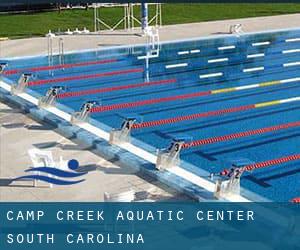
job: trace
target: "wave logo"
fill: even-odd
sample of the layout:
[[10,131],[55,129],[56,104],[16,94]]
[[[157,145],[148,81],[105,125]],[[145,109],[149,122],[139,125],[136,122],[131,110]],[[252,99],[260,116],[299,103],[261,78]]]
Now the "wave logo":
[[[73,180],[69,180],[71,179],[83,176],[84,175],[88,173],[84,172],[86,173],[79,173],[75,171],[79,168],[79,164],[77,160],[73,159],[67,162],[69,171],[62,170],[58,168],[52,167],[40,167],[30,168],[24,171],[27,173],[31,173],[35,172],[34,174],[30,175],[26,175],[13,179],[13,181],[17,181],[26,179],[27,180],[29,179],[43,181],[51,184],[60,185],[72,185],[80,183],[84,181],[85,181],[85,179]],[[42,174],[47,174],[45,175],[40,175]],[[36,172],[38,173],[40,174],[36,174]]]

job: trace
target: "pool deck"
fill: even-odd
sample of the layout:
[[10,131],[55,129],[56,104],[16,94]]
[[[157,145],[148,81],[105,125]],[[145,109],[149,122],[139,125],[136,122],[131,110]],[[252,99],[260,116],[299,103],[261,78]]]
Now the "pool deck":
[[[122,192],[132,189],[141,195],[141,200],[147,194],[149,199],[158,200],[187,200],[188,198],[168,188],[149,178],[143,179],[130,169],[119,167],[117,162],[112,163],[107,161],[80,145],[61,136],[50,126],[33,121],[17,109],[0,103],[0,174],[0,200],[29,201],[102,201],[104,192],[115,193]],[[53,187],[56,191],[54,196],[52,189],[42,187],[38,188],[31,187],[31,183],[21,183],[11,186],[7,186],[8,178],[21,175],[26,167],[31,163],[27,153],[27,149],[34,146],[39,146],[53,151],[56,156],[61,155],[66,159],[77,158],[84,167],[91,168],[86,182],[70,187]],[[300,14],[268,17],[251,18],[221,21],[189,24],[166,26],[160,29],[160,36],[162,41],[169,40],[189,38],[201,36],[227,34],[230,24],[241,23],[246,32],[297,27],[300,22]],[[130,34],[120,31],[104,32],[100,35],[81,36],[73,36],[65,37],[65,51],[110,46],[114,46],[144,42],[145,38],[134,34]],[[1,56],[9,57],[44,54],[46,50],[46,38],[33,38],[1,42]]]
[[[230,25],[235,24],[242,24],[244,32],[249,32],[262,31],[272,29],[282,29],[299,27],[300,23],[300,14],[292,14],[288,15],[283,15],[267,17],[247,18],[241,19],[207,22],[175,25],[163,26],[159,32],[161,41],[192,38],[203,36],[228,34]],[[127,31],[104,31],[100,34],[93,35],[59,36],[64,38],[64,43],[65,51],[84,49],[92,49],[110,46],[117,46],[129,44],[134,44],[145,43],[145,37],[142,37],[139,30]],[[24,56],[46,54],[47,52],[47,38],[43,37],[38,37],[36,38],[10,40],[1,42],[0,47],[0,57],[5,57]],[[54,53],[58,51],[58,41],[54,41],[53,46]]]
[[[118,166],[118,162],[109,162],[92,152],[86,147],[68,139],[55,132],[52,126],[34,121],[23,113],[20,109],[0,103],[0,149],[0,201],[103,201],[104,192],[114,194],[132,190],[136,193],[136,200],[162,200],[166,201],[175,200],[188,200],[186,196],[173,191],[154,180],[148,177],[140,177],[131,169]],[[80,162],[81,168],[88,171],[85,182],[75,185],[63,187],[55,186],[49,189],[46,184],[39,183],[39,187],[32,187],[32,181],[15,182],[8,186],[10,178],[24,175],[24,170],[32,165],[26,150],[35,147],[51,151],[56,161],[60,155],[65,161],[74,158]]]

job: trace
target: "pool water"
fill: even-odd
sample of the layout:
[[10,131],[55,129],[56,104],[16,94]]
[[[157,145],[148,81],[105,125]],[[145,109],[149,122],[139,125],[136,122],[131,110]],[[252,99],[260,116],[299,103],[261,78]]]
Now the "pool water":
[[[59,66],[59,55],[54,56],[51,67],[46,56],[7,59],[8,65],[3,76],[16,82],[23,72],[33,72],[29,88],[43,97],[51,86],[66,86],[65,92],[60,95],[56,102],[67,107],[70,112],[79,111],[82,104],[88,101],[99,101],[99,106],[90,114],[92,118],[112,128],[119,128],[127,115],[134,114],[142,118],[142,123],[159,121],[155,126],[142,126],[135,128],[132,132],[133,137],[158,149],[167,148],[174,137],[185,135],[195,140],[210,138],[300,121],[300,29],[289,30],[232,36],[232,35],[164,43],[160,45],[159,56],[148,59],[143,58],[149,51],[149,46],[142,45],[101,50],[69,53],[64,56],[64,66]],[[247,159],[253,162],[260,162],[300,153],[300,130],[298,125],[287,128],[194,147],[187,148],[181,151],[181,160],[209,172],[219,172],[238,159]],[[300,195],[300,161],[293,161],[244,173],[241,180],[242,187],[270,200],[287,201]],[[254,108],[212,115],[211,112],[251,105]],[[196,114],[208,113],[210,115],[201,115],[194,119],[171,119]],[[166,124],[160,121],[171,118]],[[268,103],[269,105],[256,105],[261,103]],[[281,103],[277,100],[289,100]]]

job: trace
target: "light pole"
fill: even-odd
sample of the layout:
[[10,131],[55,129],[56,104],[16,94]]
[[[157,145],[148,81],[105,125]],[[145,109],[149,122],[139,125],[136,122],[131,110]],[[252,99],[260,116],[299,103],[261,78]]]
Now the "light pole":
[[148,3],[143,3],[145,2],[141,3],[141,15],[142,27],[142,31],[145,32],[145,31],[148,27]]

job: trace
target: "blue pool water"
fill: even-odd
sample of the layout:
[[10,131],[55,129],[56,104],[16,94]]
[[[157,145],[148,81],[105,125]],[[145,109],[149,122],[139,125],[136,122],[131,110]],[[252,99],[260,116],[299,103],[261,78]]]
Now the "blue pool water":
[[[171,83],[127,88],[98,93],[58,99],[57,102],[66,106],[70,112],[79,110],[82,104],[91,100],[97,100],[103,106],[148,100],[249,85],[295,78],[299,80],[280,84],[189,98],[179,98],[175,100],[118,109],[90,114],[92,118],[112,128],[119,128],[126,114],[133,113],[140,115],[144,122],[236,107],[296,97],[300,97],[300,30],[290,30],[234,36],[223,36],[204,39],[166,43],[161,45],[159,57],[150,59],[148,68],[144,59],[137,58],[146,54],[147,46],[124,47],[98,51],[78,52],[65,55],[65,65],[83,63],[82,65],[50,70],[35,70],[48,65],[48,57],[37,57],[8,59],[8,71],[18,69],[16,73],[4,76],[16,82],[22,72],[33,71],[34,75],[31,82],[47,81],[28,87],[43,96],[51,86],[65,86],[68,92],[133,85],[149,81],[175,80]],[[181,134],[189,136],[196,140],[300,121],[300,100],[287,103],[252,109],[245,111],[207,117],[134,130],[132,134],[134,138],[138,139],[158,149],[167,147],[174,136]],[[242,158],[257,162],[269,160],[300,153],[300,127],[288,129],[211,144],[186,149],[181,152],[181,159],[209,172],[218,172],[229,166],[232,160]],[[300,161],[294,161],[244,174],[241,182],[243,187],[265,198],[278,201],[287,201],[300,195]],[[92,77],[93,74],[115,72],[101,77]],[[102,64],[88,64],[88,62],[113,60]],[[54,56],[54,65],[58,65],[59,58]],[[59,79],[54,82],[46,82],[53,79]],[[218,74],[209,78],[208,74]],[[148,71],[149,79],[145,79]],[[92,76],[87,78],[80,76]]]

